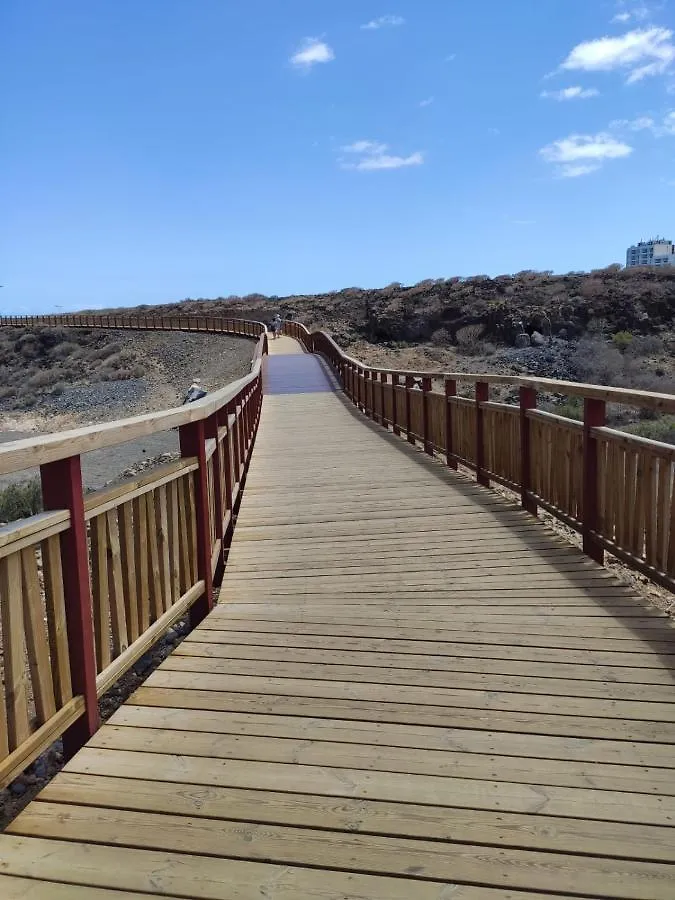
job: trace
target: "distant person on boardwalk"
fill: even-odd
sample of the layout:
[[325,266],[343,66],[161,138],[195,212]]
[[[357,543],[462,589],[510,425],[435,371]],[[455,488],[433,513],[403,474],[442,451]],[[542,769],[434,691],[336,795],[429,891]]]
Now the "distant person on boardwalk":
[[278,313],[274,318],[272,322],[272,328],[274,340],[280,335],[282,327],[282,319]]

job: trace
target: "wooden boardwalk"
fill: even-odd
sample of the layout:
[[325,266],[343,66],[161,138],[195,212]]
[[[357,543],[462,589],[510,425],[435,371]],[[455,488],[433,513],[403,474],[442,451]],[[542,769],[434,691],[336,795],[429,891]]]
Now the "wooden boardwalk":
[[672,900],[675,895],[675,634],[671,622],[530,516],[366,421],[337,391],[316,357],[291,353],[297,346],[287,338],[272,343],[262,417],[218,606],[0,837],[0,897],[63,900],[161,897],[265,900],[523,900],[559,896]]

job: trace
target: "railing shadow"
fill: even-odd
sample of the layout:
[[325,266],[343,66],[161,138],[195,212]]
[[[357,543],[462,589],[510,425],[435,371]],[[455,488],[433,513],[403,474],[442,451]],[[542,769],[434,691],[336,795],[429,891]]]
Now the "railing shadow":
[[[406,456],[409,460],[452,490],[454,494],[471,501],[472,505],[507,529],[512,529],[514,515],[530,528],[518,531],[518,536],[527,549],[528,554],[536,556],[559,576],[563,585],[571,587],[585,595],[589,603],[609,612],[612,621],[618,621],[646,645],[645,649],[657,655],[675,683],[675,623],[664,613],[648,603],[646,599],[624,584],[605,568],[588,557],[577,547],[552,530],[543,520],[537,519],[504,496],[445,466],[441,460],[426,454],[420,444],[411,444],[405,438],[394,434],[369,418],[357,408],[343,391],[335,395],[347,413],[374,434]],[[570,577],[571,573],[560,566],[562,559],[546,552],[562,546],[569,548],[572,558],[576,557],[585,570],[607,573],[606,583],[624,596],[629,595],[644,614],[638,617],[620,616],[613,602],[617,595],[604,597],[596,594],[590,586],[577,583]],[[623,650],[613,647],[613,652],[636,652],[634,645]],[[549,547],[541,548],[542,539],[549,539]],[[598,638],[599,641],[616,640],[609,638]],[[580,629],[579,637],[585,636]],[[523,579],[528,578],[524,570]]]

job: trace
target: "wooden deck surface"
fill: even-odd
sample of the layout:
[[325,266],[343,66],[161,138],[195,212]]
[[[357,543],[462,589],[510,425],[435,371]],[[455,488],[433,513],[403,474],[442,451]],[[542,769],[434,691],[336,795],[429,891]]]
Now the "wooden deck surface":
[[[531,517],[365,421],[325,379],[325,391],[268,394],[218,606],[0,837],[0,897],[61,900],[169,897],[229,900],[527,900],[557,896],[674,900],[675,891],[675,632],[667,619]],[[271,358],[269,381],[290,377],[287,363],[275,367]],[[297,367],[317,361],[297,356]]]

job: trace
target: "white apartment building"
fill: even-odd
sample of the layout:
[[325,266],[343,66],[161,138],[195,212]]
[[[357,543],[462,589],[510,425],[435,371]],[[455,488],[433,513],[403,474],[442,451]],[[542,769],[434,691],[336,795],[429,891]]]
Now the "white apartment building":
[[642,241],[628,248],[626,255],[626,267],[647,266],[675,266],[675,246],[671,241],[657,237],[648,241]]

